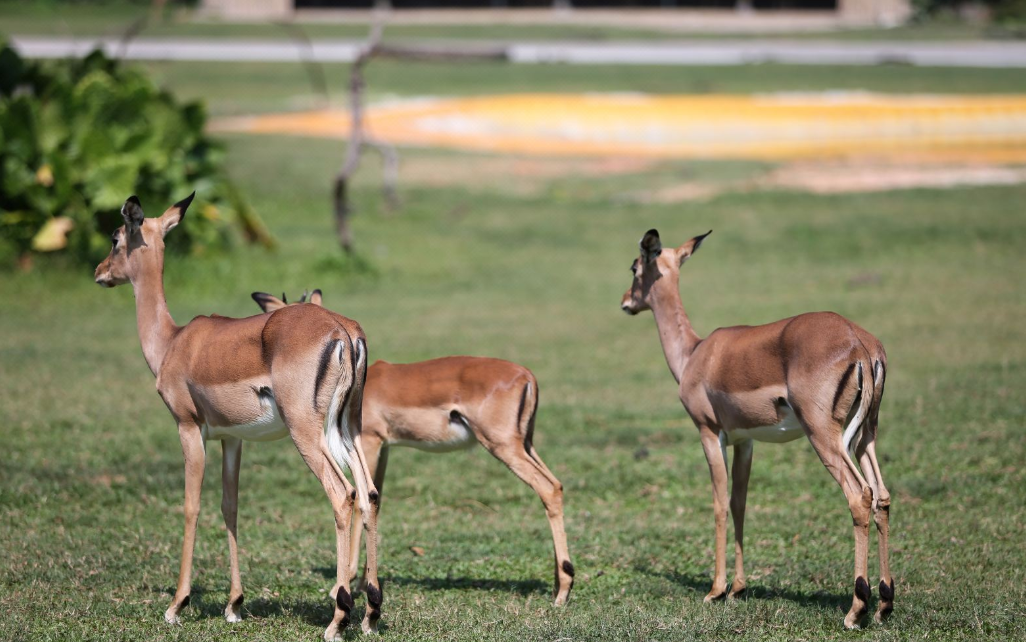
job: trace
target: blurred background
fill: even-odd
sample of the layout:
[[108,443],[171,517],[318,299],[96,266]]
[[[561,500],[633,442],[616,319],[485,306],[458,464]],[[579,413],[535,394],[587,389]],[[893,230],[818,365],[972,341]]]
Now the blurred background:
[[247,620],[232,630],[219,617],[227,597],[227,556],[218,508],[217,445],[210,446],[191,608],[184,628],[167,630],[159,616],[174,590],[181,534],[182,463],[176,432],[140,354],[131,288],[100,291],[91,272],[108,251],[124,198],[137,193],[149,217],[196,190],[186,221],[170,235],[165,277],[169,308],[179,325],[199,314],[253,315],[250,293],[323,289],[326,306],[362,322],[373,359],[407,362],[452,354],[488,355],[522,362],[538,375],[541,401],[535,445],[566,488],[568,541],[579,576],[569,609],[549,608],[551,565],[547,522],[534,494],[481,450],[447,455],[393,452],[381,524],[386,626],[405,639],[548,639],[837,638],[850,597],[850,519],[843,497],[805,442],[756,446],[748,514],[749,600],[704,607],[713,557],[708,473],[696,433],[679,403],[650,318],[623,316],[618,307],[642,233],[654,226],[674,246],[711,228],[716,232],[681,272],[682,300],[699,335],[720,326],[763,323],[810,310],[837,310],[881,338],[890,358],[879,451],[892,495],[892,547],[899,604],[880,640],[931,634],[941,627],[951,639],[1024,636],[1023,473],[1026,149],[1026,6],[1022,0],[698,0],[410,1],[232,0],[0,2],[0,412],[5,454],[0,459],[0,575],[4,588],[1,639],[209,639],[242,630],[255,639],[314,638],[329,621],[333,531],[328,501],[289,443],[246,445],[239,521]]

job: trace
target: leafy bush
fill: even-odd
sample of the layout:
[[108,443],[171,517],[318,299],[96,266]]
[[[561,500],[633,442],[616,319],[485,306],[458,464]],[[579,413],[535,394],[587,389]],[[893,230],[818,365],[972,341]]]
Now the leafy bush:
[[8,247],[0,252],[22,256],[31,251],[63,250],[78,261],[96,261],[109,250],[109,233],[121,224],[120,207],[128,195],[137,194],[152,217],[195,189],[198,197],[180,231],[168,237],[169,251],[197,253],[224,248],[231,244],[230,221],[239,223],[246,238],[271,242],[259,220],[230,183],[222,169],[223,150],[204,135],[205,113],[200,103],[179,104],[169,93],[158,90],[140,70],[125,66],[97,51],[80,60],[37,62],[23,60],[8,46],[0,46],[0,236]]

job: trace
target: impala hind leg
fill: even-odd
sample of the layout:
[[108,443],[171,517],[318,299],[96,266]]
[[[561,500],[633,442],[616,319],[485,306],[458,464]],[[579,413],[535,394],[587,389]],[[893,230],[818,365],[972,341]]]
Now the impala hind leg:
[[711,589],[704,599],[707,603],[725,597],[727,592],[726,577],[726,524],[728,508],[728,489],[725,446],[721,444],[719,434],[707,427],[700,427],[700,437],[710,471],[712,484],[715,525],[715,562],[713,582]]
[[732,465],[732,478],[730,502],[730,507],[734,528],[735,550],[735,574],[728,598],[736,598],[746,591],[747,586],[743,563],[743,534],[747,493],[753,454],[753,440],[747,440],[734,446],[734,453]]
[[[365,437],[365,450],[367,457],[369,470],[374,480],[374,485],[378,492],[378,501],[379,511],[388,456],[388,447],[379,440],[372,440]],[[358,504],[354,509],[354,516],[351,534],[350,547],[351,555],[350,562],[349,583],[356,579],[358,571],[360,558],[360,548],[363,530],[363,517]],[[367,570],[365,565],[362,573],[353,591],[354,596],[365,591],[367,583]]]
[[225,618],[230,623],[240,622],[242,618],[241,609],[243,601],[243,591],[238,557],[237,534],[237,520],[240,465],[241,461],[242,443],[241,438],[222,439],[222,498],[221,509],[228,537],[230,561],[230,588],[228,604],[225,610]]
[[878,549],[881,580],[879,586],[880,601],[874,617],[876,622],[881,623],[889,616],[893,609],[894,591],[894,583],[889,567],[889,511],[891,500],[889,492],[884,484],[875,452],[875,441],[876,427],[872,424],[859,457],[860,466],[873,490],[874,498],[872,507],[874,520],[878,533]]
[[179,576],[176,593],[164,616],[168,624],[179,624],[182,611],[190,602],[192,562],[200,504],[200,497],[204,472],[205,456],[205,445],[199,426],[189,423],[179,423],[179,434],[185,461],[185,497],[184,506],[185,526]]
[[564,605],[568,600],[573,586],[575,570],[571,562],[567,544],[564,523],[563,498],[563,486],[541,461],[531,447],[532,456],[522,443],[508,443],[494,448],[489,448],[490,453],[501,461],[520,479],[533,489],[542,501],[549,522],[554,544],[555,574],[554,603],[558,606]]
[[842,426],[831,419],[818,424],[806,425],[806,431],[812,444],[823,464],[841,487],[846,497],[852,517],[855,543],[854,578],[854,594],[851,608],[844,618],[845,628],[858,628],[867,612],[871,593],[868,581],[868,528],[873,502],[872,488],[854,467],[842,442]]
[[[373,482],[373,477],[367,465],[368,460],[362,444],[363,438],[362,433],[358,431],[353,435],[353,443],[357,461],[353,466],[358,466],[359,470],[353,470],[354,479],[367,485],[367,493],[369,501],[369,511],[363,513],[362,518],[367,537],[366,548],[365,584],[364,588],[367,598],[367,606],[361,628],[364,633],[377,633],[377,628],[382,612],[383,593],[378,574],[377,550],[378,542],[378,519],[380,496]],[[358,419],[350,418],[350,426],[359,426]],[[359,409],[355,414],[359,416]]]
[[[351,486],[332,456],[320,432],[297,433],[290,424],[290,432],[297,448],[310,469],[321,483],[332,505],[336,529],[336,581],[330,593],[335,603],[333,618],[324,633],[324,639],[329,641],[340,640],[349,622],[354,603],[348,587],[350,522],[355,501],[355,489]],[[313,418],[311,425],[322,424]],[[289,422],[294,421],[290,413]]]

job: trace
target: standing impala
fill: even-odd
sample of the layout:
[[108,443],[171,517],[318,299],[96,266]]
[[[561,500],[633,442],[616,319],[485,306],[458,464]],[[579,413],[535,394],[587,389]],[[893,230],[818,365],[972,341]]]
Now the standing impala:
[[[532,442],[538,399],[537,380],[527,368],[500,359],[456,356],[409,364],[394,364],[378,361],[369,367],[363,402],[363,435],[368,464],[379,492],[383,486],[390,445],[413,447],[431,452],[444,452],[471,447],[477,441],[538,494],[545,508],[553,536],[555,557],[555,605],[565,605],[573,585],[574,568],[570,560],[563,523],[563,487],[536,453]],[[259,291],[251,296],[266,312],[286,307],[286,302]],[[353,529],[351,578],[356,575],[361,530]],[[321,292],[315,289],[310,302],[321,305]],[[365,585],[368,571],[366,567],[360,585]]]
[[[705,602],[727,595],[726,572],[727,467],[726,446],[734,446],[733,481],[729,503],[735,534],[735,576],[728,596],[735,597],[746,589],[742,558],[743,521],[754,440],[781,444],[806,435],[828,471],[841,486],[853,517],[855,546],[854,598],[843,624],[855,629],[867,611],[870,592],[868,581],[868,526],[871,513],[879,532],[880,602],[874,618],[880,623],[893,609],[894,586],[888,564],[888,516],[890,501],[874,451],[887,362],[881,343],[865,330],[837,314],[826,312],[807,313],[766,325],[719,328],[702,340],[692,328],[679,297],[679,267],[697,250],[707,234],[693,238],[677,248],[663,248],[657,230],[649,230],[640,242],[640,255],[632,265],[633,280],[620,305],[630,315],[652,309],[667,363],[679,386],[679,398],[698,428],[712,478],[716,537],[714,582]],[[852,454],[858,458],[862,471],[854,465]]]
[[[185,532],[177,590],[164,618],[174,625],[190,598],[192,561],[205,459],[205,441],[214,439],[222,441],[222,510],[228,534],[231,575],[229,602],[224,614],[229,622],[240,621],[243,596],[237,550],[237,499],[242,440],[267,441],[290,436],[305,461],[322,484],[334,508],[337,540],[337,578],[331,594],[335,604],[333,619],[323,635],[328,640],[341,639],[354,603],[348,589],[350,521],[354,502],[361,507],[368,533],[368,606],[363,623],[364,632],[376,631],[381,601],[377,571],[376,536],[377,496],[362,448],[361,410],[367,355],[365,335],[356,322],[316,306],[295,307],[243,319],[199,316],[183,327],[176,326],[167,309],[163,286],[164,236],[182,220],[194,194],[170,207],[160,218],[145,218],[138,199],[132,195],[121,208],[125,224],[113,233],[111,254],[96,268],[95,281],[106,288],[131,283],[135,293],[138,330],[146,363],[157,379],[156,388],[177,423],[185,461]],[[344,478],[343,467],[352,468],[356,489]]]

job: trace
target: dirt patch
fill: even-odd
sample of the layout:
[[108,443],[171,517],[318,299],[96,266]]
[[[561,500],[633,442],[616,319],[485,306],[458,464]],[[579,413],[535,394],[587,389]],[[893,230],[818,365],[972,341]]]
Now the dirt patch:
[[721,194],[784,189],[820,194],[861,193],[923,188],[941,189],[968,186],[1010,185],[1026,183],[1026,166],[1010,166],[979,164],[952,165],[929,163],[925,164],[909,163],[900,164],[882,163],[877,160],[846,160],[842,161],[799,161],[781,165],[757,176],[737,181],[715,182],[690,181],[635,194],[635,200],[644,202],[669,203],[707,200]]

